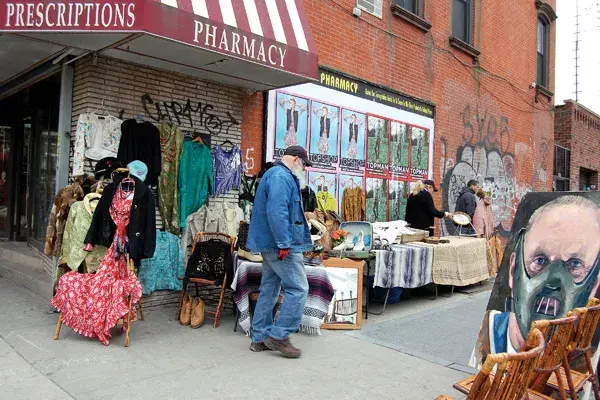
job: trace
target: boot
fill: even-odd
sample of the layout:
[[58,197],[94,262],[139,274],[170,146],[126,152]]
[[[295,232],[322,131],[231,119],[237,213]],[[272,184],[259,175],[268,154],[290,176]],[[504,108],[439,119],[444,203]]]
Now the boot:
[[284,356],[288,358],[299,358],[301,355],[301,350],[293,346],[290,342],[288,338],[281,340],[276,339],[269,337],[264,343],[266,347],[274,351],[278,351]]

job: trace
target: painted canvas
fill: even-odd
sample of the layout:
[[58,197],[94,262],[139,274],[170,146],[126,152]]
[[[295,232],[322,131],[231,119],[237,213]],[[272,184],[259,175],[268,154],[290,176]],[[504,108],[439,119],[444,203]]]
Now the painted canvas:
[[330,258],[322,262],[326,269],[327,275],[331,282],[335,293],[329,307],[328,313],[321,328],[326,329],[360,329],[362,324],[362,302],[363,274],[364,262],[360,262],[344,259]]
[[[536,320],[561,318],[576,307],[585,307],[590,297],[599,297],[600,272],[600,192],[571,193],[567,192],[529,193],[522,200],[517,210],[510,235],[482,324],[471,360],[471,366],[480,368],[489,353],[514,352],[521,348],[529,332],[531,323]],[[592,360],[595,369],[598,362],[598,351]],[[597,331],[593,346],[599,344]]]
[[306,148],[308,120],[308,100],[296,96],[292,96],[284,93],[278,92],[276,106],[276,123],[275,146],[274,156],[276,159],[281,158],[285,149],[290,146],[295,145],[299,145]]

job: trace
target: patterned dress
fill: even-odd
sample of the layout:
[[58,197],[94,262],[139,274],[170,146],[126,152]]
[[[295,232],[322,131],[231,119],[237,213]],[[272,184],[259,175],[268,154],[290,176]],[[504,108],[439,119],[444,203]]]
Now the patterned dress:
[[358,152],[357,144],[355,138],[354,140],[354,136],[350,141],[348,148],[348,157],[352,159],[356,159]]
[[318,142],[318,147],[320,154],[328,154],[329,146],[328,138],[327,137],[325,131],[323,135],[324,136],[321,136]]
[[162,168],[158,183],[158,189],[159,209],[165,230],[176,235],[180,234],[179,219],[179,192],[178,188],[180,164],[183,144],[183,134],[176,126],[169,124],[161,124],[159,128],[162,158]]
[[297,131],[295,125],[294,118],[291,118],[290,125],[284,137],[284,143],[286,148],[290,146],[297,145],[298,145]]
[[56,293],[51,302],[56,309],[63,314],[63,323],[79,334],[89,337],[97,337],[104,345],[108,345],[111,337],[110,331],[117,323],[119,319],[125,317],[129,311],[128,296],[131,296],[132,304],[136,305],[142,294],[142,287],[134,272],[128,269],[126,256],[127,242],[127,227],[129,223],[134,191],[127,193],[119,187],[116,191],[110,209],[110,214],[117,227],[114,239],[96,274],[80,274],[75,271],[70,272],[61,277]]

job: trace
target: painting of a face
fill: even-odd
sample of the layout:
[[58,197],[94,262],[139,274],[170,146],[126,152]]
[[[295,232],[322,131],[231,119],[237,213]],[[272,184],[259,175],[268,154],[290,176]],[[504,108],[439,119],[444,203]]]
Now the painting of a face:
[[294,108],[296,106],[296,102],[294,98],[291,98],[290,100],[290,104],[291,108]]
[[352,114],[351,116],[351,120],[353,124],[356,124],[357,118],[355,114]]
[[322,110],[324,118],[325,117],[327,116],[328,112],[328,111],[327,107],[323,107]]

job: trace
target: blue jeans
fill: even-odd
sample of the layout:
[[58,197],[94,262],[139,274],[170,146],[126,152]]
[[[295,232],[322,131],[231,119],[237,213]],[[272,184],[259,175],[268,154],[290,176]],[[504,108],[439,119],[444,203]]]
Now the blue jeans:
[[[269,336],[278,340],[287,339],[290,333],[297,332],[299,328],[303,314],[308,291],[308,283],[304,266],[302,253],[298,252],[291,253],[282,261],[277,259],[278,254],[271,252],[262,252],[262,274],[259,297],[254,311],[251,336],[253,342],[264,342]],[[279,296],[282,287],[286,293],[275,324],[273,320],[273,310]]]

